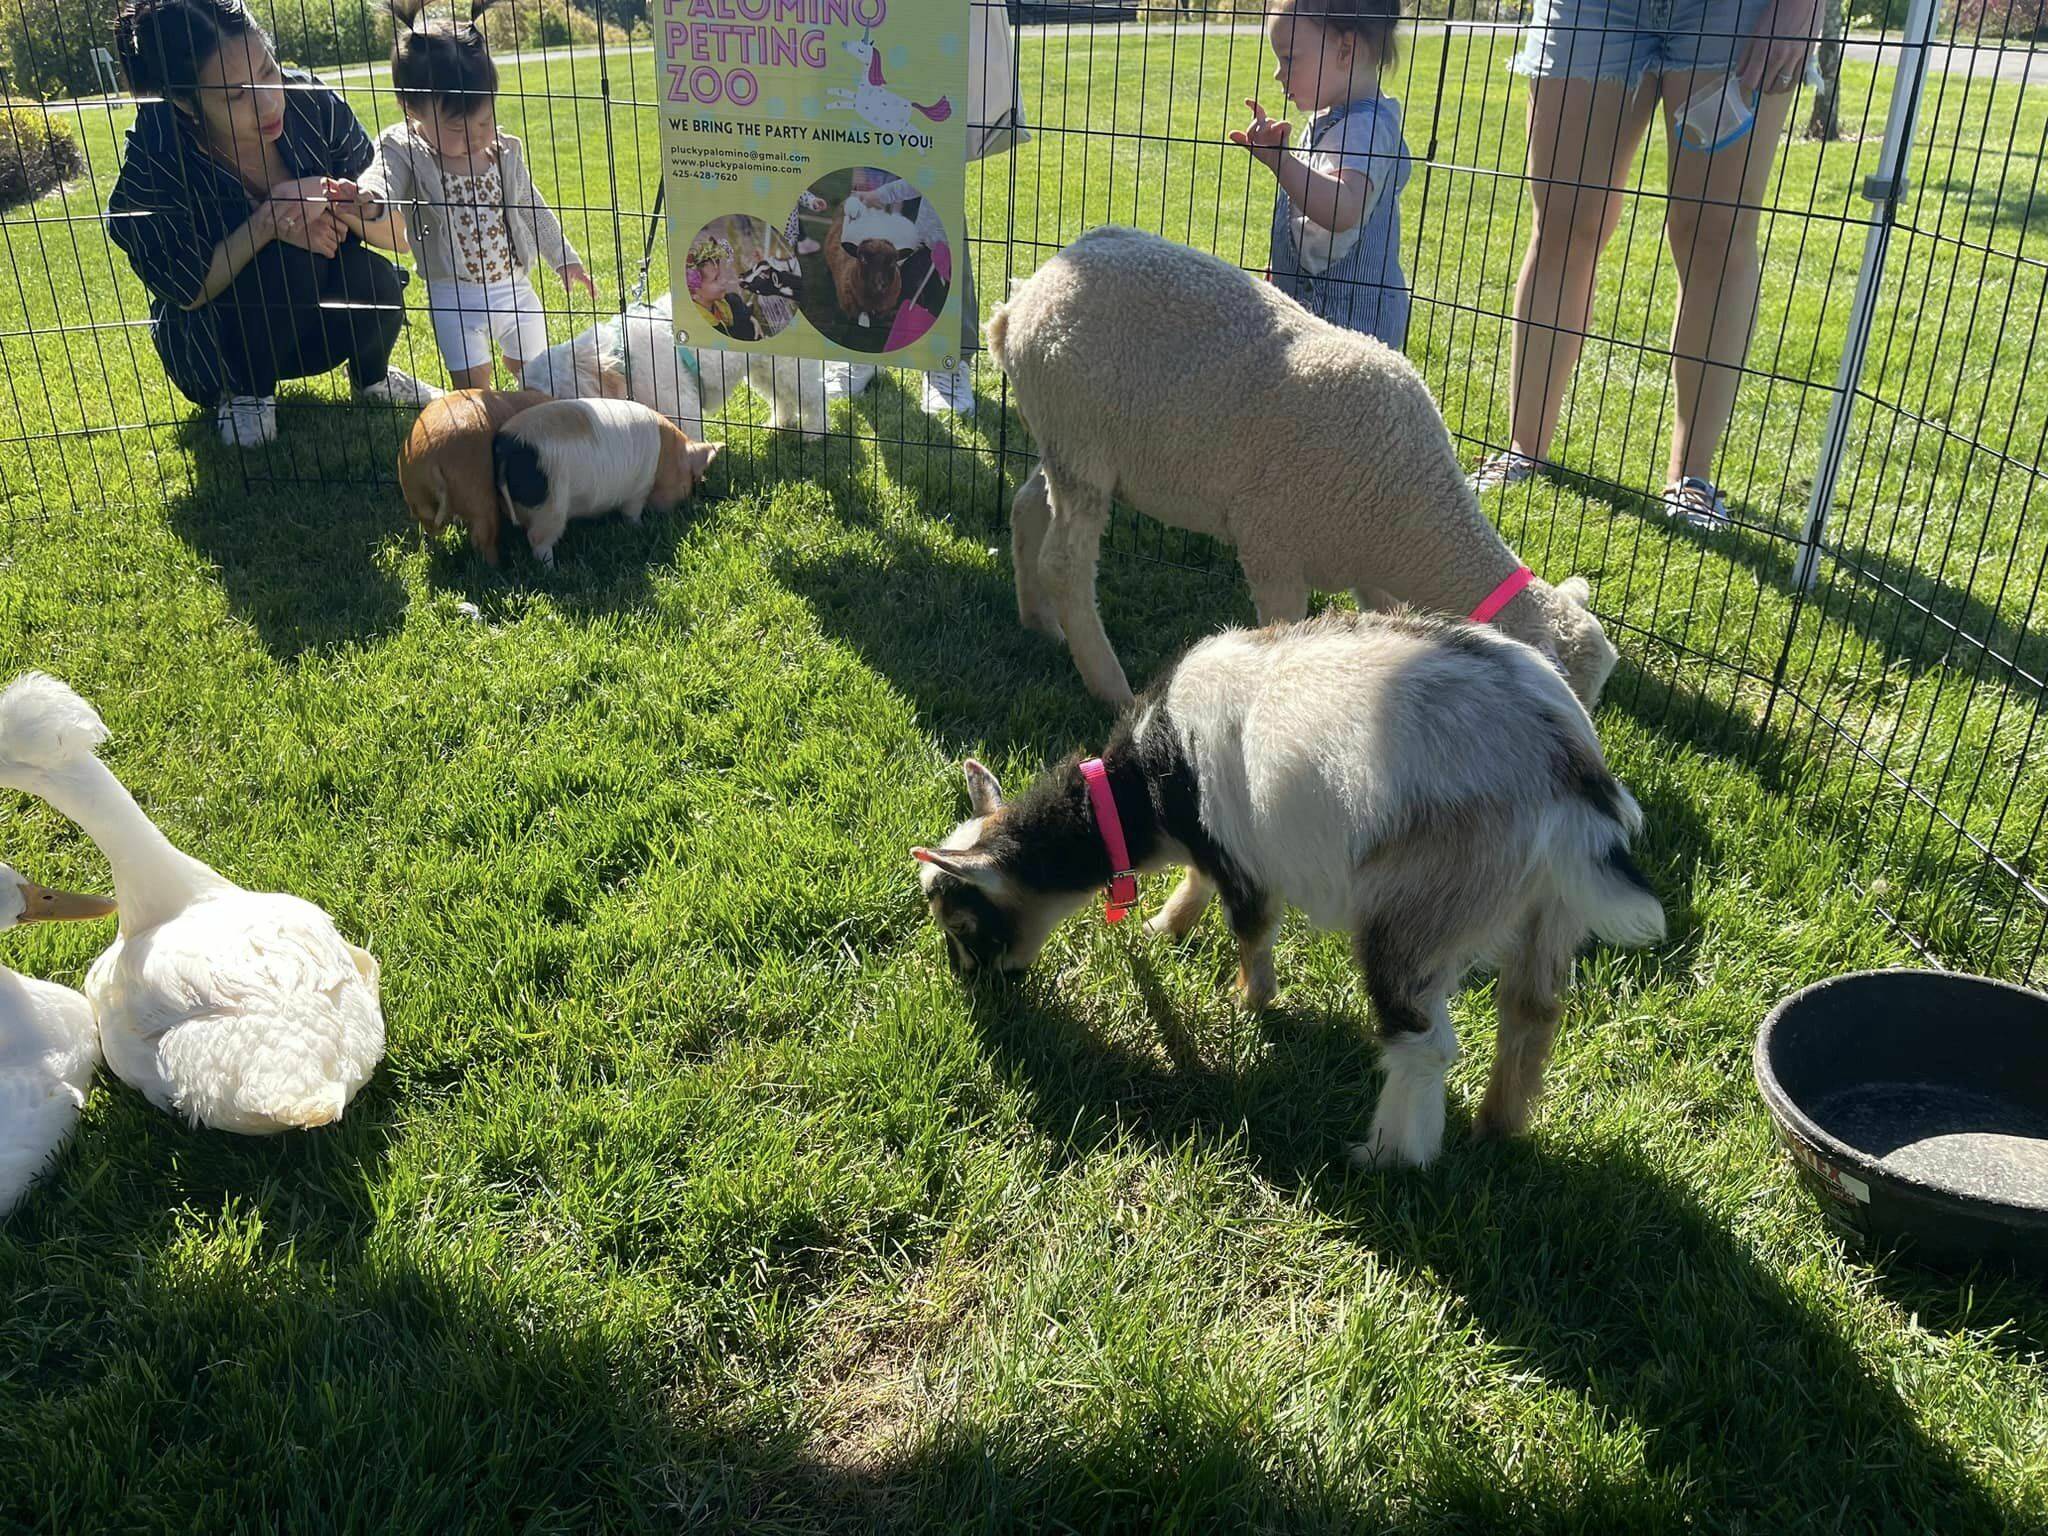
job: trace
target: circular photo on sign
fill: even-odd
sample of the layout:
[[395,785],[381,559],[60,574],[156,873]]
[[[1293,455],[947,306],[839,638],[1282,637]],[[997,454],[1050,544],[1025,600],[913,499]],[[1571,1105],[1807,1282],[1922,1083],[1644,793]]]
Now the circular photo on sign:
[[712,219],[699,230],[687,247],[686,274],[690,299],[702,320],[720,335],[740,342],[770,339],[788,326],[798,315],[802,272],[786,234],[755,217],[735,214]]
[[801,313],[827,338],[849,349],[880,354],[897,351],[922,339],[946,309],[955,263],[948,232],[921,190],[887,170],[861,167],[829,172],[801,195],[791,220],[796,227],[795,247],[802,272]]

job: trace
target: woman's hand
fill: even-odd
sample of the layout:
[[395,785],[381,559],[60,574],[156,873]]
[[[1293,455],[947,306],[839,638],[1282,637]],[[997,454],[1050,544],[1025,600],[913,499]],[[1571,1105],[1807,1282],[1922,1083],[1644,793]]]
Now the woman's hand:
[[306,196],[308,187],[321,188],[320,179],[307,179],[282,184],[272,189],[271,197],[259,211],[265,213],[275,238],[285,243],[301,247],[316,255],[330,257],[338,250],[348,231],[323,195]]
[[1770,0],[1737,58],[1736,75],[1747,93],[1783,94],[1796,88],[1804,76],[1807,58],[1816,36],[1819,0]]
[[1253,120],[1246,129],[1230,131],[1230,141],[1247,148],[1254,158],[1270,168],[1274,167],[1286,149],[1291,130],[1290,121],[1269,119],[1257,99],[1245,98],[1245,104],[1251,111]]
[[572,290],[579,285],[594,302],[597,296],[594,283],[581,263],[571,263],[561,268],[559,274],[565,286],[565,290]]

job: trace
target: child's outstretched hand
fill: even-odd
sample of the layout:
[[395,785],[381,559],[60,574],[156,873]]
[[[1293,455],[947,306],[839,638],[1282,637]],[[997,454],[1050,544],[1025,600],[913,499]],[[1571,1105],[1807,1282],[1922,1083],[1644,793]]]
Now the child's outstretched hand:
[[572,263],[559,270],[566,289],[580,286],[593,301],[597,297],[594,283],[583,266],[577,263]]
[[1271,168],[1285,151],[1291,131],[1290,121],[1270,119],[1257,99],[1246,98],[1245,103],[1252,113],[1252,121],[1246,129],[1232,131],[1229,135],[1231,142],[1246,147],[1257,160]]

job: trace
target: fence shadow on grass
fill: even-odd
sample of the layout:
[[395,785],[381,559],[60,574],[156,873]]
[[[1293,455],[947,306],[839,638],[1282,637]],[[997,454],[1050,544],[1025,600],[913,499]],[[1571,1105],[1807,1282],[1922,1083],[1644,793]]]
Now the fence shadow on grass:
[[[166,517],[173,532],[216,568],[231,611],[254,627],[267,651],[286,661],[309,651],[378,639],[402,626],[406,599],[402,583],[376,563],[376,549],[405,518],[395,493],[245,479],[245,466],[216,442],[210,422],[194,416],[178,429],[184,445],[194,453],[194,480],[169,498]],[[281,476],[292,448],[282,438],[278,445],[251,451]],[[288,424],[297,432],[307,424],[302,420]]]
[[[809,604],[822,630],[850,646],[916,706],[921,720],[955,754],[1030,749],[1046,759],[1082,743],[1098,743],[1107,736],[1111,712],[1088,695],[1063,644],[1021,627],[1008,560],[979,561],[935,531],[928,541],[880,524],[860,551],[777,550],[772,557],[777,578]],[[1099,582],[1104,621],[1132,679],[1144,680],[1193,642],[1229,622],[1252,622],[1244,592],[1208,574],[1106,557]]]
[[[1073,1159],[1129,1134],[1180,1154],[1191,1141],[1223,1156],[1240,1147],[1264,1179],[1306,1196],[1348,1239],[1458,1297],[1478,1328],[1521,1367],[1648,1431],[1647,1460],[1712,1525],[1754,1522],[1785,1530],[1796,1512],[1817,1528],[1881,1528],[1898,1521],[1941,1530],[2000,1529],[2002,1512],[1818,1310],[1730,1234],[1691,1192],[1624,1147],[1565,1154],[1533,1142],[1473,1143],[1465,1108],[1454,1101],[1444,1158],[1428,1172],[1354,1173],[1345,1154],[1367,1127],[1378,1075],[1362,1021],[1331,1021],[1288,1009],[1263,1022],[1264,1047],[1249,1066],[1215,1068],[1183,1026],[1141,949],[1132,951],[1132,976],[1171,1064],[1103,1037],[1037,984],[984,984],[972,1006],[987,1047],[1022,1074],[1039,1132]],[[1545,1525],[1574,1515],[1561,1507],[1533,1513]]]
[[[1865,648],[1916,677],[1940,665],[1999,679],[2010,672],[2016,685],[2032,694],[2038,692],[2027,679],[2048,676],[2048,630],[2023,627],[1972,588],[1962,588],[1909,564],[1915,540],[1898,540],[1899,511],[1882,539],[1868,518],[1853,528],[1846,509],[1838,509],[1821,569],[1822,579],[1802,610],[1802,624],[1809,629],[1817,616],[1834,632],[1833,637],[1806,635],[1792,649],[1794,680],[1834,669],[1834,653],[1845,653],[1852,674],[1873,669],[1862,653]],[[1599,476],[1571,470],[1553,470],[1557,485],[1649,528],[1667,530],[1671,543],[1661,562],[1643,557],[1632,559],[1632,581],[1661,581],[1667,571],[1688,585],[1704,559],[1718,557],[1748,572],[1765,592],[1786,603],[1796,595],[1796,567],[1802,549],[1797,528],[1756,523],[1738,506],[1735,527],[1708,532],[1670,521],[1660,498],[1621,487]],[[1753,614],[1745,610],[1742,620],[1752,628],[1750,664],[1758,645],[1774,660],[1791,613]],[[2031,590],[2023,570],[2009,576],[2014,602]],[[1903,600],[1877,584],[1882,581],[1904,592]],[[1848,645],[1845,630],[1857,635],[1860,645]]]

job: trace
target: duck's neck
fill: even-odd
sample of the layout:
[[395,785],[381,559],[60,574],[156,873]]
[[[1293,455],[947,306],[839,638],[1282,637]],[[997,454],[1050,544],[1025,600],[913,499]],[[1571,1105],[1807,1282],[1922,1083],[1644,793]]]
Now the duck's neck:
[[233,887],[209,867],[179,851],[155,825],[113,773],[95,757],[57,770],[41,771],[22,785],[80,827],[108,859],[114,878],[122,934],[147,931],[175,915],[201,895]]

